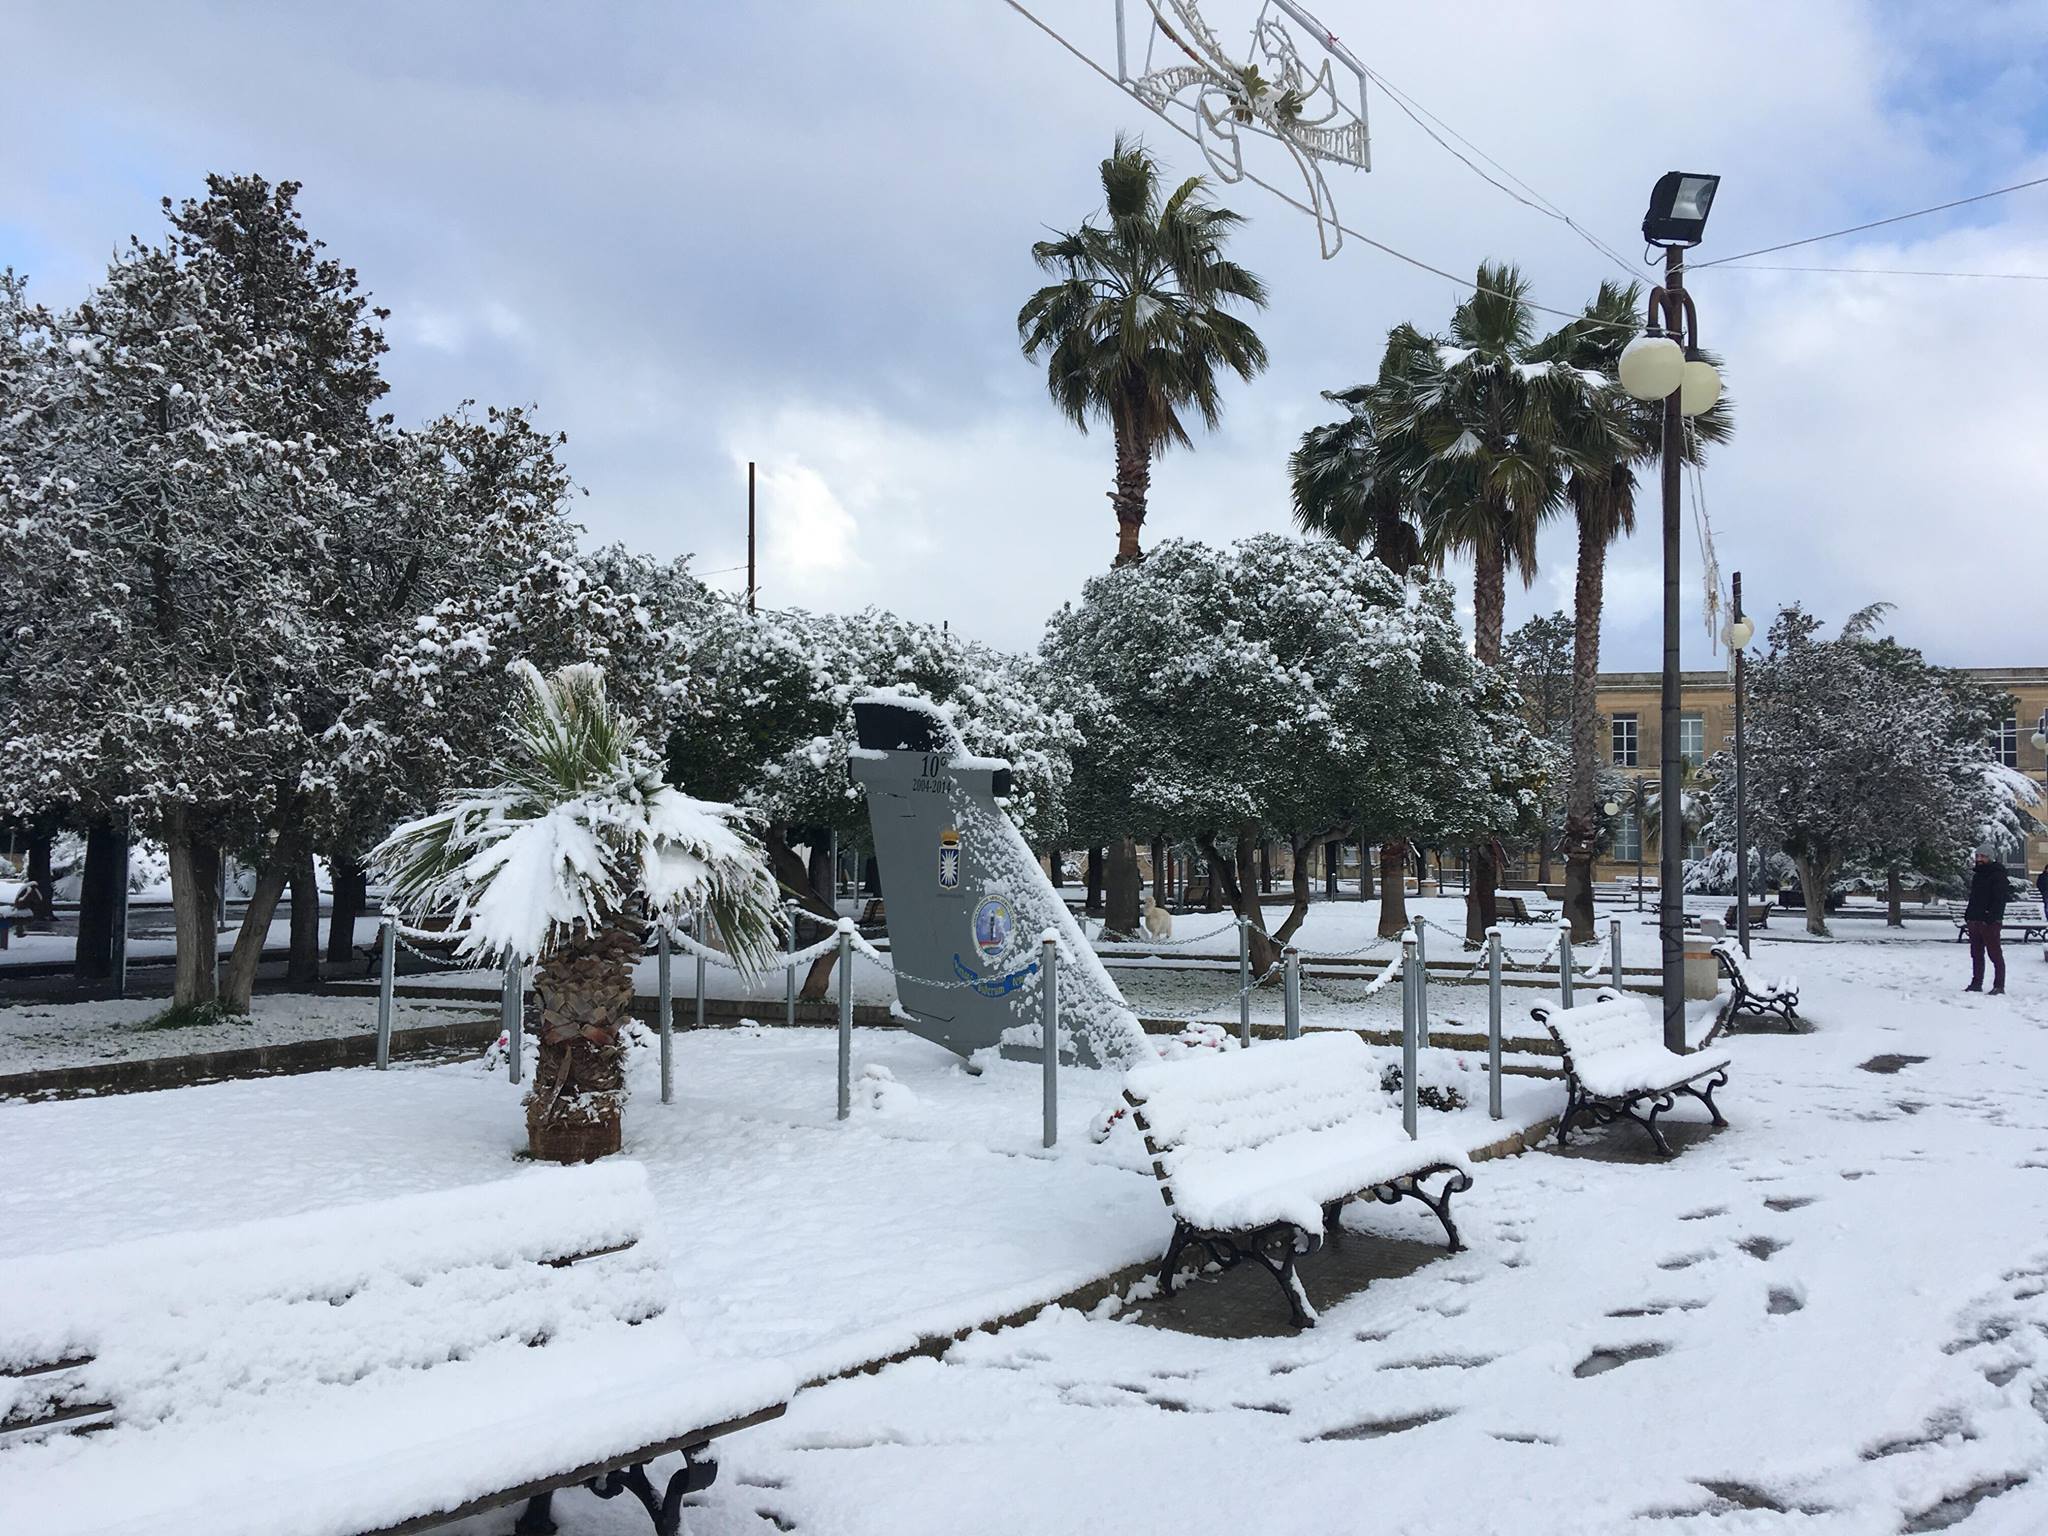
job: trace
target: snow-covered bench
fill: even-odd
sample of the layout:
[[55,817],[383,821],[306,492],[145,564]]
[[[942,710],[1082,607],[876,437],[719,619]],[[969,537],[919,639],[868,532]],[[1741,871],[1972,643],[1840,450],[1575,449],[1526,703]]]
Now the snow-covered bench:
[[1557,909],[1552,909],[1532,912],[1527,905],[1527,898],[1521,894],[1501,893],[1497,898],[1497,913],[1503,920],[1517,924],[1556,923],[1558,916]]
[[[1159,1272],[1162,1290],[1171,1295],[1183,1251],[1194,1242],[1225,1268],[1250,1258],[1279,1281],[1298,1326],[1311,1326],[1317,1317],[1295,1272],[1296,1257],[1318,1251],[1326,1235],[1336,1233],[1342,1205],[1369,1196],[1391,1205],[1405,1195],[1418,1199],[1438,1215],[1454,1251],[1462,1246],[1449,1210],[1450,1196],[1471,1187],[1470,1166],[1462,1150],[1448,1142],[1411,1140],[1382,1090],[1377,1062],[1357,1035],[1341,1030],[1240,1050],[1143,1065],[1125,1075],[1124,1095],[1176,1224]],[[1435,1196],[1421,1182],[1437,1172],[1448,1175]]]
[[[634,1494],[663,1534],[679,1531],[683,1494],[711,1483],[717,1466],[703,1454],[713,1438],[781,1414],[796,1382],[783,1364],[706,1360],[667,1311],[675,1291],[661,1259],[644,1169],[624,1164],[527,1172],[500,1182],[0,1264],[0,1528],[40,1536],[126,1531],[242,1536],[391,1536],[526,1500],[519,1532],[549,1532],[552,1491],[582,1483],[602,1498]],[[661,1489],[648,1478],[648,1463],[676,1451],[686,1462]]]
[[[2014,900],[2006,906],[2000,925],[2002,938],[2014,938],[2022,944],[2048,940],[2048,917],[2040,900]],[[1945,909],[1947,917],[1956,926],[1956,935],[1959,942],[1967,938],[1966,919],[1967,903],[1949,902]]]
[[1732,996],[1714,1031],[1715,1035],[1740,1015],[1774,1016],[1783,1020],[1789,1033],[1797,1030],[1798,1023],[1797,1007],[1800,997],[1799,983],[1793,976],[1767,981],[1750,972],[1739,947],[1733,940],[1722,939],[1713,946],[1721,971],[1731,983]]
[[1540,1003],[1530,1008],[1531,1017],[1548,1031],[1562,1052],[1567,1091],[1566,1106],[1555,1131],[1559,1145],[1567,1144],[1573,1124],[1581,1118],[1603,1124],[1625,1117],[1644,1127],[1663,1156],[1672,1153],[1655,1120],[1671,1108],[1680,1094],[1700,1099],[1717,1127],[1727,1125],[1711,1096],[1726,1083],[1730,1057],[1726,1051],[1704,1050],[1682,1055],[1669,1051],[1661,1041],[1659,1017],[1640,1002],[1602,988],[1594,1002],[1566,1009]]

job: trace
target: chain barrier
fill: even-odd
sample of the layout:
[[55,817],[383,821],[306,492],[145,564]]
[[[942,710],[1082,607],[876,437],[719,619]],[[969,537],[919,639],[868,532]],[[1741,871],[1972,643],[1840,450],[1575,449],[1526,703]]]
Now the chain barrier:
[[410,929],[393,921],[391,925],[397,945],[416,959],[441,971],[491,970],[495,968],[485,960],[430,953],[413,942],[414,937],[430,942],[452,945],[460,941],[459,935],[453,935],[443,930]]
[[[682,952],[739,974],[743,969],[730,955],[702,944],[679,930],[671,930],[669,935],[672,943]],[[793,952],[778,952],[776,965],[762,967],[760,974],[802,964],[808,964],[836,949],[838,940],[835,932],[808,948]]]
[[1099,934],[1095,942],[1097,946],[1104,943],[1125,944],[1150,949],[1173,949],[1186,948],[1229,933],[1235,928],[1235,920],[1229,920],[1214,929],[1182,939],[1169,939],[1165,940],[1145,938],[1114,939]]

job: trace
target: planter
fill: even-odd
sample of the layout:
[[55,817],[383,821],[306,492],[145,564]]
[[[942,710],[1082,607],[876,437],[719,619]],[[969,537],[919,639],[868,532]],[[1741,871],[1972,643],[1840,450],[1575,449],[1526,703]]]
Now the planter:
[[537,1121],[529,1111],[529,1154],[534,1160],[567,1164],[590,1162],[619,1151],[622,1144],[622,1121],[617,1109],[590,1119]]

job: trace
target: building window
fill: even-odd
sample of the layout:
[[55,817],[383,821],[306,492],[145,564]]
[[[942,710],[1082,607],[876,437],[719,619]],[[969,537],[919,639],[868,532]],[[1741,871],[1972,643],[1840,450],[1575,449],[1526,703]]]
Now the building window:
[[1641,856],[1641,843],[1640,828],[1634,811],[1625,811],[1617,818],[1616,822],[1612,856],[1616,862],[1635,863]]
[[1708,839],[1704,834],[1696,834],[1686,842],[1684,856],[1687,861],[1695,862],[1707,857],[1710,851]]
[[1696,768],[1703,764],[1705,756],[1704,743],[1704,715],[1688,713],[1681,716],[1679,738],[1680,755],[1686,767]]
[[1995,728],[1994,735],[1996,748],[1999,760],[2006,767],[2015,768],[2019,766],[2018,750],[2019,736],[2017,717],[2007,717]]
[[1611,722],[1611,762],[1619,767],[1638,767],[1638,721],[1635,713],[1613,715]]

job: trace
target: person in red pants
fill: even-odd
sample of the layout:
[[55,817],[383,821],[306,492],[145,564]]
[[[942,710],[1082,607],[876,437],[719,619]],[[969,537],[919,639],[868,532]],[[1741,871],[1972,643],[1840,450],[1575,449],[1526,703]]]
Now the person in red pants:
[[1976,850],[1964,919],[1971,952],[1972,978],[1965,991],[1982,992],[1987,953],[1993,965],[1992,995],[2003,994],[2006,974],[2001,942],[2001,925],[2010,890],[2005,868],[1990,845],[1982,845]]

